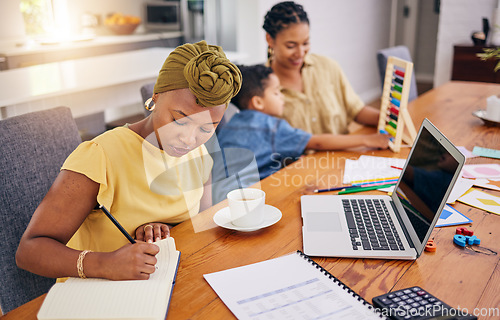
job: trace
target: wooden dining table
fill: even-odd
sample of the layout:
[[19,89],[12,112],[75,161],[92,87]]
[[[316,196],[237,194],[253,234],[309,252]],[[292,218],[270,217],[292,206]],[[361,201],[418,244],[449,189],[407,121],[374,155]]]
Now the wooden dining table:
[[[266,203],[280,209],[283,218],[272,226],[251,232],[242,232],[220,227],[213,220],[214,214],[228,204],[224,201],[202,212],[193,218],[174,227],[171,232],[181,256],[177,276],[170,303],[167,319],[231,319],[235,317],[202,276],[209,273],[250,264],[277,257],[302,249],[302,221],[300,209],[300,196],[313,193],[314,189],[341,184],[346,159],[356,160],[362,155],[402,158],[407,158],[410,148],[405,146],[398,154],[388,150],[378,150],[363,148],[331,152],[318,152],[306,155],[260,182],[260,186],[266,193]],[[451,206],[474,221],[465,226],[481,239],[480,247],[489,251],[479,252],[453,244],[456,226],[435,228],[431,236],[437,246],[436,252],[425,252],[416,260],[357,259],[330,257],[312,257],[313,260],[356,292],[369,302],[376,296],[392,291],[412,286],[420,286],[453,307],[478,315],[480,319],[500,319],[500,254],[494,254],[500,251],[500,216],[457,202]],[[463,146],[470,150],[475,146],[500,149],[500,126],[488,125],[471,113],[477,110],[486,108],[486,98],[492,95],[500,95],[500,85],[496,84],[452,81],[424,93],[407,106],[415,127],[419,128],[423,119],[427,118],[457,146]],[[44,299],[44,295],[4,315],[1,320],[36,319],[36,315]],[[500,163],[499,159],[476,157],[467,159],[466,164]],[[362,128],[356,133],[375,132],[375,128]],[[500,191],[482,190],[500,197]],[[365,193],[384,194],[377,190]]]

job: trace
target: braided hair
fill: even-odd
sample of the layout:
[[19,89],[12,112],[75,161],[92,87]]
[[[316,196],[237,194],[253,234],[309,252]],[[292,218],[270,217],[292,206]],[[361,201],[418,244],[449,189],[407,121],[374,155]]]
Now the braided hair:
[[298,23],[307,23],[309,26],[309,20],[307,14],[304,10],[302,5],[297,4],[292,1],[286,1],[277,4],[272,7],[267,13],[264,20],[263,29],[274,39],[279,32],[284,29],[288,28],[291,24]]

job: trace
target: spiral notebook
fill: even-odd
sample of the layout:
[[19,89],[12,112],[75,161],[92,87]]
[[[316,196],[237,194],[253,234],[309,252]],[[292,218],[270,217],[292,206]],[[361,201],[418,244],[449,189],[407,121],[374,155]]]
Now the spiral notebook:
[[300,251],[287,255],[257,263],[204,275],[205,279],[235,316],[239,319],[303,319],[305,314],[307,318],[320,319],[386,319],[375,310],[369,303],[334,276],[327,271]]

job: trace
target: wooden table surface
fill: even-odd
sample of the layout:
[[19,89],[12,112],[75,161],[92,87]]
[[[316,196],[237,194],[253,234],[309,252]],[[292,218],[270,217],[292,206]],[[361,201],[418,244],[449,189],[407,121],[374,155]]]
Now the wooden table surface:
[[[181,253],[181,260],[167,319],[232,319],[233,315],[203,278],[203,274],[219,271],[269,259],[302,249],[300,195],[311,194],[315,188],[323,188],[341,183],[345,159],[356,159],[361,155],[367,155],[406,158],[410,148],[403,148],[399,154],[388,151],[361,149],[339,152],[320,152],[306,156],[260,182],[266,194],[266,203],[280,209],[283,215],[282,219],[273,226],[257,231],[245,233],[220,228],[213,221],[213,215],[226,205],[225,201],[201,213],[191,220],[174,227],[171,232]],[[318,263],[371,303],[372,297],[394,290],[416,285],[420,286],[454,307],[483,313],[480,319],[500,319],[500,255],[488,255],[474,252],[454,245],[452,240],[456,227],[435,228],[431,237],[437,242],[437,251],[433,253],[425,252],[416,261],[365,259],[328,258],[312,258]],[[425,116],[435,125],[457,146],[464,146],[470,150],[476,145],[500,149],[500,127],[486,127],[482,121],[471,114],[474,110],[486,108],[486,98],[492,95],[500,95],[500,85],[484,83],[462,82],[450,82],[424,94],[409,104],[409,111],[417,129]],[[481,246],[500,253],[500,242],[495,237],[500,234],[500,216],[483,211],[457,202],[453,206],[473,220],[472,224],[467,225],[481,240]],[[42,296],[6,314],[1,320],[36,319],[36,314],[43,300]],[[467,164],[480,163],[500,163],[500,160],[487,158],[467,159]],[[500,192],[486,191],[499,196]],[[363,131],[375,130],[363,127]]]

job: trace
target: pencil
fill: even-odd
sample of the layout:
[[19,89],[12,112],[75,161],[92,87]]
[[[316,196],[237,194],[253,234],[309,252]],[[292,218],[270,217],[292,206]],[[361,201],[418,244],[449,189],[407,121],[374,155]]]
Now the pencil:
[[392,179],[390,180],[377,181],[371,182],[357,183],[353,183],[353,186],[361,187],[362,186],[372,186],[391,183],[395,183],[399,180],[397,179]]
[[115,225],[122,233],[132,244],[136,243],[136,242],[130,235],[119,223],[111,214],[103,205],[99,205],[99,207],[105,214]]
[[361,180],[355,181],[351,181],[352,184],[358,183],[375,182],[382,182],[387,181],[394,180],[399,178],[399,176],[394,176],[396,177],[390,177],[374,179]]
[[403,168],[391,165],[390,167],[395,169],[402,170]]
[[333,191],[337,191],[339,190],[351,188],[357,187],[359,186],[340,186],[342,187],[337,187],[321,189],[316,189],[312,192],[317,193]]
[[388,187],[396,184],[394,183],[388,183],[390,184],[386,184],[374,186],[360,187],[356,188],[352,188],[341,191],[338,193],[339,195],[351,193],[367,191],[372,190]]

